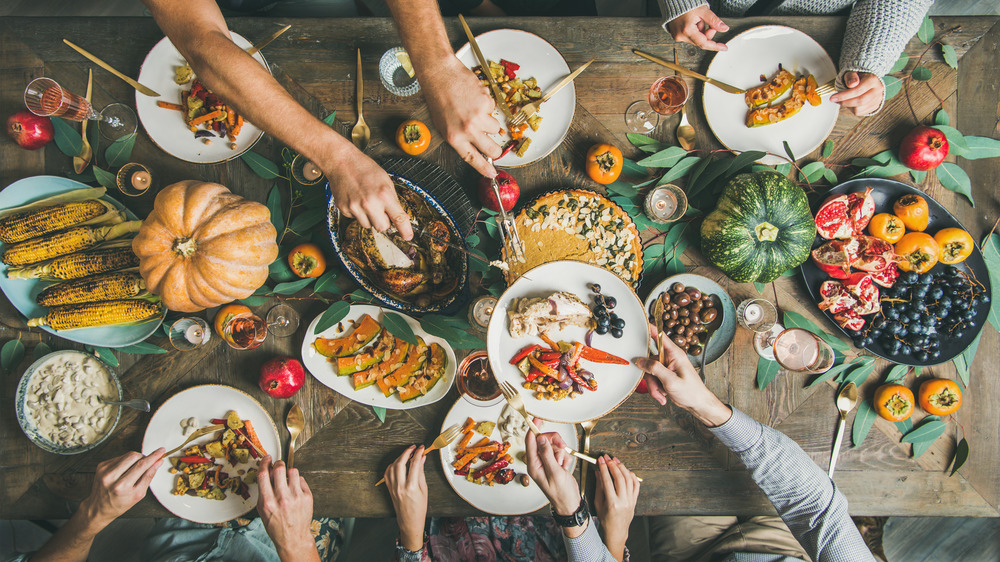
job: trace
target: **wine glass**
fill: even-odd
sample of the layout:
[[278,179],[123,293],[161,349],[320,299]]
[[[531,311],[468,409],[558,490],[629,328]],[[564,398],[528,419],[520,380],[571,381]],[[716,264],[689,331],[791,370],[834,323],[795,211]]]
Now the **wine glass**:
[[627,128],[633,133],[649,133],[658,125],[659,115],[671,115],[679,111],[687,101],[689,94],[689,90],[685,81],[677,76],[665,76],[655,81],[650,88],[647,99],[633,102],[626,110],[625,117]]
[[255,314],[249,313],[231,315],[221,329],[223,338],[232,348],[239,350],[249,350],[260,346],[266,338],[268,327],[265,321]]
[[187,351],[195,349],[208,343],[211,338],[211,331],[206,321],[200,318],[194,317],[185,317],[177,320],[170,327],[168,334],[168,339],[175,348],[181,351]]
[[775,336],[768,336],[765,343],[771,347],[775,360],[785,369],[791,372],[810,374],[817,374],[825,372],[833,366],[835,359],[834,351],[828,344],[816,335],[809,331],[801,328],[790,328],[782,331]]
[[[104,112],[97,112],[88,100],[67,90],[50,78],[40,77],[30,82],[24,92],[24,101],[27,108],[36,115],[47,117],[60,117],[75,121],[96,120],[102,123],[101,130],[105,135],[113,135],[117,131],[123,131],[118,137],[134,132],[136,128],[136,119],[133,111],[122,104],[112,104],[106,107]],[[104,133],[105,128],[110,132]]]
[[282,303],[271,308],[266,315],[267,330],[276,337],[287,337],[293,335],[298,327],[300,322],[299,314],[289,305]]

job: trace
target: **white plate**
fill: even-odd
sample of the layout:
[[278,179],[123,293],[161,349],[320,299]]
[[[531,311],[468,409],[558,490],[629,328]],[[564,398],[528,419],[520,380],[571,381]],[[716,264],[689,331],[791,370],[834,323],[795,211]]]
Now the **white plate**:
[[[523,440],[519,442],[512,441],[509,453],[513,460],[509,466],[518,474],[509,484],[481,485],[470,482],[463,476],[456,475],[451,463],[455,461],[454,443],[440,450],[440,458],[447,480],[457,494],[474,507],[492,515],[519,515],[535,512],[549,503],[548,499],[532,480],[526,488],[520,482],[520,475],[527,472],[526,466],[519,457],[523,457]],[[477,422],[487,421],[496,422],[507,403],[500,403],[486,407],[476,406],[460,398],[451,408],[442,425],[442,431],[455,424],[462,425],[470,416]],[[558,432],[569,446],[576,448],[578,441],[575,425],[547,422],[540,427],[542,432]],[[496,427],[489,438],[502,442],[500,430]],[[474,443],[483,437],[477,433],[473,437]],[[575,457],[571,457],[571,473],[576,462]],[[486,462],[477,459],[474,464],[478,467]]]
[[[108,326],[59,331],[46,327],[40,329],[64,339],[88,345],[116,348],[126,346],[143,341],[158,329],[166,313],[166,309],[160,317],[141,324],[130,326]],[[69,191],[92,187],[66,178],[53,176],[33,176],[16,181],[0,191],[0,209],[16,207]],[[37,318],[45,315],[48,309],[37,304],[35,299],[42,290],[55,283],[37,279],[9,279],[6,275],[7,265],[0,265],[0,289],[17,310],[27,318]],[[129,221],[139,218],[120,203],[106,194],[103,199],[124,210]]]
[[[157,101],[164,101],[177,104],[181,104],[181,92],[190,90],[191,83],[179,85],[174,82],[175,68],[187,62],[168,38],[164,37],[148,53],[140,69],[138,81],[161,94],[160,98],[149,97],[136,91],[136,108],[139,119],[151,140],[166,153],[185,161],[202,164],[223,162],[238,156],[252,147],[263,134],[262,130],[245,120],[236,142],[236,150],[230,148],[228,139],[215,136],[209,146],[200,139],[196,139],[185,123],[181,112],[158,107]],[[230,31],[234,44],[244,49],[252,45],[249,41],[237,33]],[[270,73],[267,63],[259,52],[252,56]]]
[[[613,410],[632,394],[642,377],[642,371],[630,362],[637,357],[646,357],[648,334],[646,315],[642,304],[631,288],[614,274],[600,267],[576,261],[554,261],[535,267],[516,280],[501,296],[496,305],[487,330],[487,350],[491,367],[498,381],[508,381],[518,389],[530,414],[548,420],[563,423],[577,423],[602,417]],[[559,401],[536,399],[533,392],[522,387],[523,375],[509,360],[520,350],[531,344],[545,345],[536,335],[514,339],[509,335],[507,311],[513,298],[532,297],[544,297],[558,291],[566,291],[575,294],[586,304],[593,304],[593,294],[588,286],[593,282],[601,285],[602,294],[615,297],[617,305],[613,311],[626,322],[623,338],[615,339],[610,334],[600,335],[594,334],[592,341],[594,347],[630,361],[628,365],[600,364],[584,361],[586,368],[595,374],[598,385],[597,391],[584,391],[582,395],[574,399],[567,398]],[[584,342],[587,329],[580,327],[570,327],[558,332],[550,332],[549,336],[556,340]]]
[[[258,401],[244,392],[229,386],[209,384],[189,388],[174,395],[158,408],[147,425],[142,444],[142,454],[147,455],[160,447],[171,449],[181,444],[186,438],[182,431],[180,421],[195,416],[199,428],[209,424],[211,418],[224,418],[230,410],[235,410],[243,420],[248,420],[252,423],[264,449],[276,463],[282,456],[279,436],[274,422]],[[249,485],[249,498],[245,500],[237,494],[228,491],[225,500],[213,500],[187,495],[176,496],[171,493],[175,486],[176,475],[170,473],[171,464],[169,460],[165,460],[151,482],[150,489],[159,502],[174,515],[198,523],[212,524],[224,522],[246,514],[256,506],[258,497],[257,484]],[[215,438],[213,433],[193,442],[188,446],[210,442]],[[256,468],[256,462],[251,458],[251,463],[238,467],[243,469]],[[231,474],[236,472],[228,464]]]
[[[758,161],[764,164],[771,165],[785,163],[783,141],[787,141],[796,157],[801,158],[819,147],[832,131],[839,115],[840,106],[825,96],[820,106],[805,104],[799,113],[782,122],[750,129],[745,124],[748,109],[742,95],[730,94],[711,85],[703,85],[703,106],[709,126],[720,142],[733,151],[762,150],[779,156],[767,155]],[[768,25],[750,29],[727,41],[728,51],[715,53],[706,75],[743,89],[761,85],[760,76],[772,77],[778,70],[778,64],[794,74],[813,74],[820,85],[837,77],[836,67],[828,54],[813,38],[798,30],[786,26]]]
[[352,376],[342,376],[338,375],[333,364],[324,356],[318,353],[312,344],[319,337],[331,338],[340,337],[354,328],[350,320],[356,320],[366,313],[381,323],[385,309],[370,305],[352,305],[347,315],[341,322],[346,331],[338,331],[336,325],[319,334],[314,333],[320,315],[309,324],[301,349],[301,353],[304,365],[311,374],[324,385],[352,400],[364,404],[396,410],[411,409],[436,402],[446,395],[453,384],[457,370],[456,358],[453,350],[446,340],[429,334],[422,329],[416,320],[400,312],[388,311],[397,314],[405,320],[415,334],[423,339],[427,344],[438,343],[444,350],[447,363],[444,375],[426,395],[404,402],[396,394],[386,397],[376,384],[360,390],[354,389]]
[[[524,31],[511,29],[498,29],[476,36],[476,40],[485,58],[497,62],[502,58],[521,66],[515,73],[519,78],[526,79],[534,77],[543,93],[571,72],[569,67],[557,49],[539,36]],[[538,115],[543,118],[538,131],[526,130],[526,136],[533,140],[522,158],[512,152],[494,163],[502,167],[517,167],[524,166],[546,157],[560,145],[567,134],[575,112],[575,86],[571,83],[558,92],[541,106]],[[456,56],[470,69],[480,65],[467,42],[456,52]],[[508,133],[502,136],[491,135],[501,146],[511,139]],[[506,130],[506,125],[498,109],[493,114]]]

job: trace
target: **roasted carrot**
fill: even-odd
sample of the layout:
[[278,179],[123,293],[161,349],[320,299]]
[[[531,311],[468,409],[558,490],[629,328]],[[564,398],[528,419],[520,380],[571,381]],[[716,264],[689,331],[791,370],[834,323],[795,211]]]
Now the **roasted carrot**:
[[265,455],[268,454],[262,445],[259,439],[257,434],[254,429],[252,423],[248,420],[244,420],[244,428],[248,437],[256,448]]
[[502,457],[506,455],[510,447],[510,443],[508,442],[504,442],[500,448],[498,452],[498,456]]
[[486,446],[466,449],[464,452],[467,454],[479,454],[493,452],[498,451],[501,445],[497,443],[491,443]]
[[557,343],[544,333],[539,336],[546,344],[550,346],[551,349],[555,351],[559,351],[559,347]]
[[465,433],[462,439],[455,449],[460,451],[463,450],[467,447],[473,436],[473,431],[469,430],[465,432]]
[[217,118],[223,115],[223,110],[216,110],[195,118],[191,120],[190,125],[199,125],[206,122]]
[[176,104],[164,101],[157,101],[158,107],[179,111],[184,111],[183,106]]
[[465,432],[469,432],[475,425],[475,421],[470,416],[466,421],[462,428],[463,433]]
[[461,457],[453,463],[454,470],[460,470],[467,465],[473,461],[478,455],[474,453],[470,454],[467,454]]

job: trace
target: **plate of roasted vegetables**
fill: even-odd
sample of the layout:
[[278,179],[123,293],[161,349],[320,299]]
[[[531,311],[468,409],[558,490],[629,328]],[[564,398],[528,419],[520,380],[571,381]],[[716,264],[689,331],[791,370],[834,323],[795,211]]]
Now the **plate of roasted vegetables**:
[[329,207],[328,224],[331,241],[345,268],[358,284],[387,306],[407,312],[419,314],[455,310],[465,295],[468,278],[468,259],[460,249],[465,247],[464,238],[451,214],[425,189],[404,177],[390,173],[400,203],[411,218],[415,234],[412,240],[406,241],[394,231],[380,232],[372,228],[364,228],[353,218],[345,217],[337,211],[327,184],[327,194]]
[[[476,40],[484,56],[489,62],[490,70],[502,91],[512,115],[521,107],[542,97],[546,91],[571,72],[565,60],[556,48],[539,36],[525,31],[510,29],[498,29],[478,35]],[[511,128],[498,109],[494,115],[503,128],[503,134],[493,136],[505,150],[504,155],[495,161],[496,166],[517,167],[524,166],[546,157],[560,145],[568,132],[575,110],[575,86],[571,83],[559,91],[543,104],[536,116],[523,126]],[[487,83],[485,73],[467,42],[455,55],[478,76],[483,84]]]
[[498,300],[487,330],[487,349],[491,368],[498,381],[507,381],[518,389],[528,412],[540,418],[561,423],[578,423],[606,415],[629,397],[642,378],[642,371],[631,362],[634,358],[647,356],[648,327],[643,306],[629,285],[616,275],[598,266],[576,261],[565,260],[546,263],[530,270],[513,282]]
[[720,142],[730,150],[739,151],[758,150],[768,152],[759,162],[769,165],[785,162],[785,140],[795,157],[803,157],[819,147],[832,131],[838,117],[840,106],[818,95],[815,88],[837,77],[837,70],[830,56],[813,38],[798,30],[786,26],[766,25],[747,30],[727,42],[728,50],[715,54],[706,73],[709,77],[746,90],[746,94],[732,94],[710,85],[703,85],[703,105],[709,126]]
[[[543,508],[549,501],[527,474],[524,443],[525,434],[529,431],[526,420],[503,402],[486,407],[474,405],[460,398],[451,408],[442,425],[442,431],[456,424],[462,426],[462,432],[457,439],[440,450],[440,460],[448,481],[457,494],[475,508],[494,515],[517,515],[531,513]],[[568,445],[575,448],[578,441],[575,425],[570,424],[544,422],[539,429],[543,432],[557,432]]]
[[103,347],[121,347],[142,341],[157,330],[166,311],[145,288],[145,283],[137,271],[138,261],[131,248],[131,239],[141,223],[134,214],[106,194],[104,188],[93,188],[66,178],[51,176],[34,176],[17,181],[0,191],[0,259],[3,263],[0,288],[17,310],[27,318],[29,324],[71,341]]
[[150,489],[159,502],[176,516],[199,523],[212,524],[225,522],[245,514],[256,506],[258,492],[256,477],[259,458],[269,454],[274,462],[282,458],[279,435],[273,420],[256,400],[240,390],[225,385],[200,385],[182,391],[169,398],[152,416],[143,436],[142,454],[149,454],[161,447],[171,450],[181,445],[192,432],[207,427],[207,433],[185,445],[167,458],[152,480]]
[[[181,54],[168,38],[164,37],[148,53],[141,67],[138,80],[162,94],[158,99],[136,93],[136,108],[139,119],[150,138],[156,145],[169,154],[182,160],[197,163],[219,163],[235,158],[253,146],[263,134],[262,130],[247,121],[201,82]],[[252,45],[249,41],[235,32],[230,32],[233,42],[244,50]],[[252,55],[265,69],[270,70],[261,52]]]
[[[457,369],[456,357],[452,348],[444,339],[430,335],[422,329],[416,319],[369,305],[354,305],[342,321],[317,334],[315,329],[323,316],[317,317],[308,327],[301,351],[304,364],[310,373],[326,386],[357,402],[390,409],[409,409],[433,403],[443,398],[453,384]],[[402,321],[412,333],[412,340],[398,327]],[[394,330],[403,337],[393,335]]]

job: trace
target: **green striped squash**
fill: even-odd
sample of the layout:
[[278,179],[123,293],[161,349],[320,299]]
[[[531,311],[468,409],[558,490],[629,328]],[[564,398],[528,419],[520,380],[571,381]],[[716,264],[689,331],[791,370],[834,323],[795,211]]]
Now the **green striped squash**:
[[726,185],[716,208],[703,221],[701,229],[701,246],[704,256],[736,282],[753,282],[766,283],[774,280],[787,270],[796,267],[809,258],[811,246],[815,236],[815,225],[805,192],[777,171],[735,175]]

